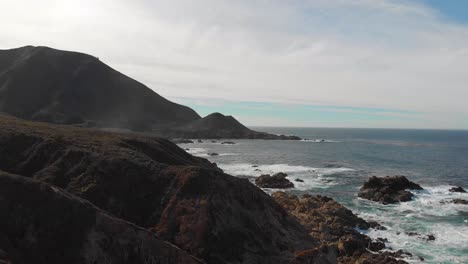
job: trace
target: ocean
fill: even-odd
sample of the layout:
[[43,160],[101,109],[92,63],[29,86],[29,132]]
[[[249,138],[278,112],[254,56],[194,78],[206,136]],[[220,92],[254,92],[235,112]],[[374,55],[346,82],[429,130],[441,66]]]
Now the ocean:
[[[297,135],[307,140],[298,141],[230,140],[237,144],[232,145],[220,144],[222,140],[215,141],[205,140],[201,143],[187,144],[180,145],[194,155],[205,157],[215,163],[228,174],[253,180],[261,174],[283,172],[287,174],[296,187],[287,191],[298,195],[306,193],[326,195],[335,199],[366,220],[374,220],[385,226],[387,230],[361,231],[371,237],[388,239],[386,245],[394,250],[402,249],[414,255],[404,260],[413,263],[468,263],[468,205],[458,205],[446,202],[455,198],[468,199],[468,193],[452,193],[447,190],[453,186],[461,186],[468,190],[468,131],[428,130],[308,128],[278,128],[252,127],[256,130],[277,134]],[[360,187],[369,177],[373,176],[402,175],[424,187],[424,190],[415,192],[415,198],[409,202],[392,205],[383,205],[358,198],[357,194]],[[434,235],[436,239],[432,241],[426,241],[427,235]],[[263,189],[267,194],[276,190]],[[208,156],[213,152],[219,156]],[[304,182],[295,182],[299,178]],[[421,262],[420,257],[425,259]]]

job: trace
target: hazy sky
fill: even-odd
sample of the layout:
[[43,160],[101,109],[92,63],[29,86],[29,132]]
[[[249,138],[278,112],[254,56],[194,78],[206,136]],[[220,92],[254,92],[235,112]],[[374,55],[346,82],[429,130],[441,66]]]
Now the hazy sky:
[[165,1],[91,0],[72,1],[56,0],[0,0],[1,17],[0,48],[4,49],[27,45],[41,45],[90,53],[116,69],[142,82],[160,94],[174,101],[191,106],[202,115],[217,111],[233,115],[246,124],[261,125],[352,127],[468,128],[468,1],[448,0],[304,0],[300,1],[272,0],[170,0]]

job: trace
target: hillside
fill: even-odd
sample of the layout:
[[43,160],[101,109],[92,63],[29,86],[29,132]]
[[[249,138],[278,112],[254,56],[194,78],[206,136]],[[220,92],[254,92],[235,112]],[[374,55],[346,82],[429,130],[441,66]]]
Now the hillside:
[[256,132],[248,129],[232,117],[219,114],[214,114],[202,119],[195,111],[188,107],[168,101],[146,86],[130,78],[106,65],[97,58],[87,54],[58,50],[46,47],[25,46],[20,48],[7,50],[0,50],[0,112],[24,119],[29,120],[90,127],[127,129],[143,132],[154,132],[163,137],[222,138],[298,139]]
[[46,47],[39,47],[28,46],[20,48],[0,51],[0,111],[25,119],[65,124],[75,124],[90,121],[88,124],[111,127],[121,127],[139,130],[147,130],[153,127],[169,126],[176,125],[196,120],[200,118],[198,114],[190,108],[170,102],[142,84],[122,74],[108,66],[95,57],[81,53],[58,50]]
[[206,138],[217,139],[221,138],[244,139],[256,139],[279,140],[300,140],[300,138],[295,136],[275,135],[263,132],[253,131],[242,124],[232,116],[226,116],[219,113],[213,113],[201,119],[196,120],[184,125],[172,128],[170,130],[160,131],[160,135],[170,135],[171,137],[186,138]]

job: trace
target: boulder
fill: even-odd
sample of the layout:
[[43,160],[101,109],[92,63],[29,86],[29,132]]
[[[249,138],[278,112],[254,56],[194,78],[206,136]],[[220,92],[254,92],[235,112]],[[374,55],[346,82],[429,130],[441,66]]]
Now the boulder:
[[358,196],[362,198],[386,204],[401,202],[410,201],[414,195],[406,189],[417,190],[422,190],[423,188],[419,185],[413,182],[409,181],[406,177],[402,176],[397,176],[377,177],[373,176],[366,182],[364,184],[359,191]]
[[466,192],[466,190],[465,190],[460,186],[456,187],[453,187],[448,190],[451,192],[467,193]]
[[267,174],[262,175],[255,179],[255,184],[260,187],[263,188],[276,188],[280,189],[289,188],[293,188],[294,184],[287,179],[286,180],[287,174],[281,172],[275,174],[271,176]]
[[468,200],[460,199],[454,199],[453,198],[452,203],[457,204],[468,205]]

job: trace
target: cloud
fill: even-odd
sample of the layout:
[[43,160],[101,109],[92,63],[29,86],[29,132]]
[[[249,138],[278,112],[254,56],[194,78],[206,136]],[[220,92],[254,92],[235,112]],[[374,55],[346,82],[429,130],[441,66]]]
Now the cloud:
[[240,1],[209,0],[193,1],[185,0],[163,1],[85,0],[74,3],[69,1],[32,1],[19,0],[1,2],[0,8],[7,11],[0,19],[1,28],[0,47],[7,48],[29,44],[42,45],[91,53],[117,69],[146,84],[162,95],[171,97],[220,98],[237,101],[257,101],[281,103],[327,105],[408,110],[427,113],[427,123],[435,126],[468,127],[463,118],[467,117],[468,79],[468,26],[446,21],[434,10],[418,1],[364,0],[322,0],[286,1],[274,0]]

